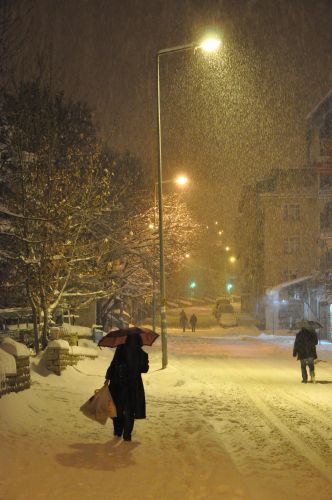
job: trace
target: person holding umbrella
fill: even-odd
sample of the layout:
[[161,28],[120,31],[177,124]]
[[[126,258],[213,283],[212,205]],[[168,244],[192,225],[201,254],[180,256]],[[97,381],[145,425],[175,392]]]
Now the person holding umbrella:
[[[301,364],[302,383],[307,383],[308,379],[307,366],[309,367],[311,382],[315,384],[315,372],[314,361],[317,357],[316,348],[318,341],[317,334],[315,330],[315,322],[306,320],[301,323],[301,330],[297,333],[294,344],[293,353],[293,357],[297,357]],[[317,323],[319,327],[322,326]]]
[[[148,354],[142,350],[143,343],[150,345],[158,336],[154,332],[134,327],[111,332],[98,342],[100,346],[117,347],[112,361],[106,373],[105,379],[109,382],[109,389],[117,410],[117,417],[113,418],[114,435],[119,437],[123,436],[124,441],[131,441],[131,436],[134,426],[135,419],[146,419],[145,393],[141,374],[149,371],[149,363]],[[153,340],[143,341],[149,337],[149,331],[153,336]]]

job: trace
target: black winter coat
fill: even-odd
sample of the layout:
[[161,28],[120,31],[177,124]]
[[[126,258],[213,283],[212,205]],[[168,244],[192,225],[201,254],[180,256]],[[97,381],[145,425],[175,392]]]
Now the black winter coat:
[[316,346],[318,344],[318,340],[316,332],[302,328],[297,335],[294,343],[293,356],[297,356],[297,359],[300,360],[307,358],[312,358],[317,359]]
[[124,354],[125,346],[120,344],[117,348],[113,359],[106,373],[106,379],[110,380],[109,389],[117,410],[117,414],[121,415],[125,412],[129,412],[133,415],[135,419],[142,419],[146,418],[145,393],[141,373],[146,373],[149,369],[149,365],[148,354],[140,348],[137,352],[136,360],[133,366],[129,367]]

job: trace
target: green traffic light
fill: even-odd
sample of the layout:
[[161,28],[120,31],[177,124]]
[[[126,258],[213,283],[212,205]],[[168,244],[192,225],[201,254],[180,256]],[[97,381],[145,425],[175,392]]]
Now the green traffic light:
[[194,281],[192,281],[189,285],[190,288],[192,289],[196,288],[196,282]]
[[232,290],[233,286],[233,284],[232,283],[228,283],[226,286],[227,291],[230,292]]

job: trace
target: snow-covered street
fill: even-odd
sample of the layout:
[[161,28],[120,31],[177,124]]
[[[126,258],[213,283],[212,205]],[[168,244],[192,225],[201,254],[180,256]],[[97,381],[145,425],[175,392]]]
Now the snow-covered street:
[[302,384],[299,363],[292,358],[292,338],[265,336],[193,337],[169,336],[169,368],[160,371],[160,343],[146,349],[150,357],[150,372],[144,376],[147,404],[147,420],[136,422],[132,443],[113,438],[111,421],[104,427],[85,418],[79,411],[79,407],[104,380],[104,374],[114,351],[105,348],[98,359],[81,361],[77,367],[68,367],[60,378],[47,372],[34,360],[33,381],[31,389],[18,394],[8,394],[0,400],[1,475],[0,498],[4,500],[34,499],[166,499],[256,499],[261,500],[308,499],[327,500],[332,498],[332,353],[330,345],[319,346],[316,370],[317,384]]

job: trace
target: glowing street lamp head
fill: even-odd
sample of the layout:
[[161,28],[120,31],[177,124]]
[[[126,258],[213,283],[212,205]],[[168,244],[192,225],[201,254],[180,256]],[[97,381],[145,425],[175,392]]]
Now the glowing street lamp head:
[[225,249],[227,252],[230,251],[230,247],[228,246],[226,246]]
[[231,263],[234,263],[236,260],[237,259],[233,256],[231,256],[229,260],[230,260]]
[[178,176],[175,180],[175,183],[182,186],[187,184],[188,182],[188,178],[185,176],[183,175]]
[[199,48],[200,48],[206,52],[213,52],[219,49],[219,48],[221,44],[221,40],[215,37],[211,37],[204,40],[199,46]]

